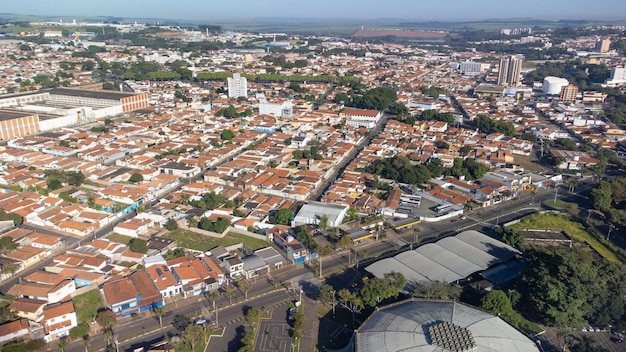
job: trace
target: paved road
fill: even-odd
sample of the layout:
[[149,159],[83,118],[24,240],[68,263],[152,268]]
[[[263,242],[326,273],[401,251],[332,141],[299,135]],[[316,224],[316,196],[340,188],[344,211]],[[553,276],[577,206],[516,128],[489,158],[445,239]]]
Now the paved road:
[[[466,229],[484,230],[492,227],[497,223],[507,222],[527,213],[538,211],[534,207],[553,196],[551,192],[536,195],[533,206],[530,205],[530,194],[521,196],[519,201],[506,203],[492,209],[482,209],[480,214],[474,213],[465,220],[454,219],[432,224],[420,224],[419,243],[423,244]],[[164,329],[159,329],[158,319],[150,316],[121,322],[115,329],[119,337],[121,347],[128,349],[142,342],[148,341],[176,331],[170,326],[175,313],[191,317],[202,315],[210,321],[216,320],[211,308],[213,303],[204,297],[195,297],[185,301],[167,303],[166,308],[167,313],[163,318]],[[235,338],[239,332],[236,327],[243,321],[243,306],[268,307],[295,298],[295,290],[284,289],[244,302],[244,293],[235,286],[231,286],[235,291],[232,306],[225,295],[220,295],[216,303],[219,308],[217,318],[219,325],[227,327],[223,338],[215,338],[216,351],[225,351],[232,350]],[[406,250],[415,237],[411,230],[409,233],[392,234],[386,240],[366,242],[354,248],[359,259],[361,268],[373,261]],[[314,278],[312,270],[300,264],[286,267],[269,274],[287,287],[303,286],[305,294],[313,294],[320,281]],[[348,260],[354,258],[354,252],[341,251],[324,258],[323,265],[325,272],[339,271],[350,267]],[[254,297],[275,288],[271,280],[267,278],[260,278],[250,282],[249,297]],[[90,350],[104,349],[105,343],[101,335],[97,335],[92,338]],[[84,348],[82,342],[76,342],[66,348],[66,352],[83,352]],[[405,241],[406,245],[400,247],[398,239]],[[367,249],[369,259],[364,258],[365,249]],[[373,256],[382,256],[374,259]]]

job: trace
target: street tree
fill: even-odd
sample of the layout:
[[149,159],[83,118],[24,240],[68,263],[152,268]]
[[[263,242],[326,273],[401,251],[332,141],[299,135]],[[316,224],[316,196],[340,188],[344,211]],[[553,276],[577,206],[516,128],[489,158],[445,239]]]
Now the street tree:
[[219,296],[218,292],[215,290],[208,292],[207,297],[211,300],[213,309],[217,308],[216,307],[216,302]]
[[334,297],[335,293],[334,289],[331,285],[325,284],[320,287],[319,294],[319,300],[326,304],[331,305],[334,301]]
[[105,331],[112,331],[113,326],[117,323],[116,314],[110,310],[108,309],[103,309],[98,312],[96,318],[96,323]]
[[347,235],[343,235],[339,240],[337,244],[339,248],[343,248],[344,249],[350,246],[352,242],[349,236]]
[[235,293],[233,289],[227,288],[224,291],[224,293],[227,298],[230,304],[231,302],[232,304],[232,298],[234,297]]
[[353,327],[355,322],[355,315],[361,312],[364,307],[363,303],[360,297],[359,297],[354,293],[347,289],[343,289],[338,292],[338,301],[340,305],[344,308],[348,310],[352,313],[352,321]]
[[240,285],[240,288],[243,292],[246,300],[248,297],[248,293],[250,289],[250,285],[248,283],[244,282]]
[[88,334],[90,329],[88,324],[84,323],[80,323],[69,331],[69,335],[71,339],[75,340],[83,337]]
[[182,335],[183,340],[190,345],[192,351],[194,351],[196,343],[203,340],[206,334],[204,326],[197,324],[190,324],[183,330]]

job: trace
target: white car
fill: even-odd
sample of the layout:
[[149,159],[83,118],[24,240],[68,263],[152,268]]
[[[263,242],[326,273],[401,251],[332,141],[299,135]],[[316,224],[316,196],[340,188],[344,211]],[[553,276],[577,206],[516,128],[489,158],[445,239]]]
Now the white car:
[[466,220],[467,218],[467,216],[463,215],[459,218],[462,220]]
[[206,323],[207,322],[205,318],[199,317],[201,318],[198,318],[193,322],[197,325],[202,325]]

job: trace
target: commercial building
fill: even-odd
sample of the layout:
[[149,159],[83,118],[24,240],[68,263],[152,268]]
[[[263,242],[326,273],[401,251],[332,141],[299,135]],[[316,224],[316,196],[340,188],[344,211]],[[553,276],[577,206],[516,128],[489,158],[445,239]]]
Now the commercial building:
[[228,86],[228,97],[230,98],[247,97],[247,78],[243,77],[238,73],[234,73],[232,77],[227,78]]
[[521,58],[513,56],[509,57],[500,59],[500,64],[498,74],[498,79],[497,84],[499,85],[518,86],[520,83],[520,77],[522,65],[523,62]]
[[545,77],[543,82],[542,91],[544,94],[555,95],[560,95],[561,89],[569,84],[568,79],[552,76]]
[[288,116],[289,117],[293,116],[293,103],[289,100],[273,102],[268,102],[267,100],[263,100],[259,102],[259,115],[270,115],[276,117]]
[[403,351],[424,352],[447,351],[478,351],[499,352],[506,351],[529,352],[539,352],[538,348],[533,341],[500,318],[489,313],[455,301],[446,301],[408,300],[376,310],[355,333],[354,346],[356,352]]

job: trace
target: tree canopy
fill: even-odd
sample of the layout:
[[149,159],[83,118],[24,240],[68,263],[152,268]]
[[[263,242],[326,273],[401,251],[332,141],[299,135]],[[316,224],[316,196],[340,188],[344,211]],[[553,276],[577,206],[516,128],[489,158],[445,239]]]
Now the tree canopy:
[[604,213],[611,223],[626,226],[626,178],[622,177],[617,177],[609,181],[601,181],[591,192],[591,202],[594,208]]
[[541,322],[553,326],[564,328],[581,328],[590,324],[603,327],[611,322],[621,330],[626,327],[625,307],[626,301],[626,271],[618,265],[600,258],[594,260],[588,252],[558,247],[539,247],[527,252],[526,269],[519,281],[518,287],[522,295],[522,304],[525,312]]
[[492,119],[485,115],[478,115],[473,121],[474,126],[478,129],[483,133],[491,134],[492,133],[502,133],[509,136],[515,136],[517,133],[514,126],[512,122],[508,121],[503,121]]

